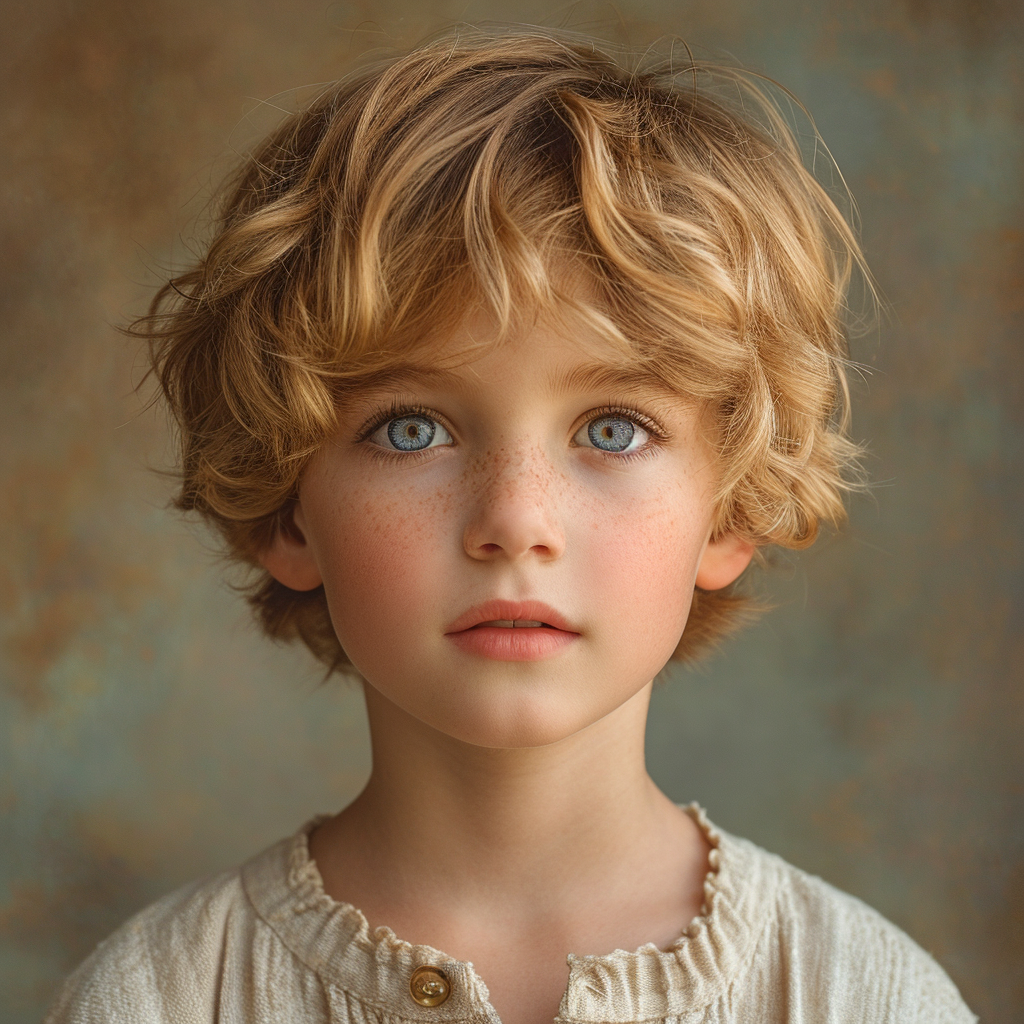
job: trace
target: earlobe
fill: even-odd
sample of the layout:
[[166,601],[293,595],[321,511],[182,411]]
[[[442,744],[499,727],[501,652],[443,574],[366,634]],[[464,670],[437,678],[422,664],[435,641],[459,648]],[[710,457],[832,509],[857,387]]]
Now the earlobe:
[[755,548],[754,544],[731,533],[709,541],[701,560],[695,582],[697,586],[704,590],[719,590],[734,582],[748,566],[752,558]]
[[311,547],[308,541],[301,505],[297,503],[285,524],[278,530],[272,542],[258,557],[261,564],[276,580],[292,590],[309,591],[321,585],[323,581]]

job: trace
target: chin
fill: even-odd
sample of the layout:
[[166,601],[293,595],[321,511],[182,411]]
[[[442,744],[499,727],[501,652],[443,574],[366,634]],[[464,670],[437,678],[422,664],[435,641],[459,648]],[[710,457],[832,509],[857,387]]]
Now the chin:
[[503,699],[475,701],[468,699],[457,701],[457,707],[449,708],[449,713],[429,722],[433,727],[462,742],[483,748],[523,749],[547,746],[566,739],[582,731],[604,716],[606,711],[584,707],[582,702],[565,695],[559,699],[550,695],[527,695],[520,692]]

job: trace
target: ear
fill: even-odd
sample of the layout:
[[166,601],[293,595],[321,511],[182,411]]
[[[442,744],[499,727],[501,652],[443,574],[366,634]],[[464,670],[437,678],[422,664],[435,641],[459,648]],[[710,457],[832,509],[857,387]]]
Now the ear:
[[727,533],[720,537],[709,540],[699,566],[695,582],[697,587],[710,591],[722,589],[736,580],[750,563],[756,546],[732,533]]
[[258,557],[261,564],[276,580],[292,590],[309,591],[321,585],[323,581],[307,537],[304,515],[299,501],[294,508],[283,520],[272,542]]

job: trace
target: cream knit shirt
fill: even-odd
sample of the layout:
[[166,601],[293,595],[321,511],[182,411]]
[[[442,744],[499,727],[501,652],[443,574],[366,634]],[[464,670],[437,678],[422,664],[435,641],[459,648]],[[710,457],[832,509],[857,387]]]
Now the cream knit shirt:
[[[177,891],[140,913],[101,945],[64,984],[46,1024],[354,1024],[499,1024],[485,985],[472,966],[427,946],[411,946],[383,927],[370,933],[363,913],[326,895],[306,843],[315,821],[296,834],[235,870]],[[965,1024],[976,1020],[945,973],[925,951],[869,907],[753,845],[714,828],[697,807],[688,808],[712,844],[703,911],[667,951],[648,944],[634,952],[616,951],[604,956],[568,956],[569,981],[558,1012],[557,1024],[634,1024],[641,1021],[671,1024],[905,1024]],[[439,968],[450,984],[449,996],[438,1006],[421,1006],[410,993],[411,974],[421,966]]]

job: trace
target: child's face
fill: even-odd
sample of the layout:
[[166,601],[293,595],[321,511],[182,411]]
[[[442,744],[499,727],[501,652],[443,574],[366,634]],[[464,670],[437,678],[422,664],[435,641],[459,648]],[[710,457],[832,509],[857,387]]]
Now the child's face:
[[[413,373],[403,382],[365,391],[343,406],[335,439],[322,448],[302,478],[295,520],[301,537],[281,535],[263,562],[285,585],[308,590],[323,581],[335,630],[352,663],[383,696],[430,727],[473,744],[496,747],[543,745],[571,735],[610,713],[645,687],[673,654],[685,625],[695,582],[711,590],[728,584],[747,566],[752,549],[732,536],[710,543],[716,469],[694,408],[648,379],[621,383],[600,375],[626,368],[595,340],[539,326],[444,374]],[[470,323],[441,348],[454,351],[489,329],[483,319]],[[495,602],[541,602],[546,608],[482,607]],[[420,371],[441,365],[436,348],[423,356]],[[549,625],[508,628],[512,617]]]

